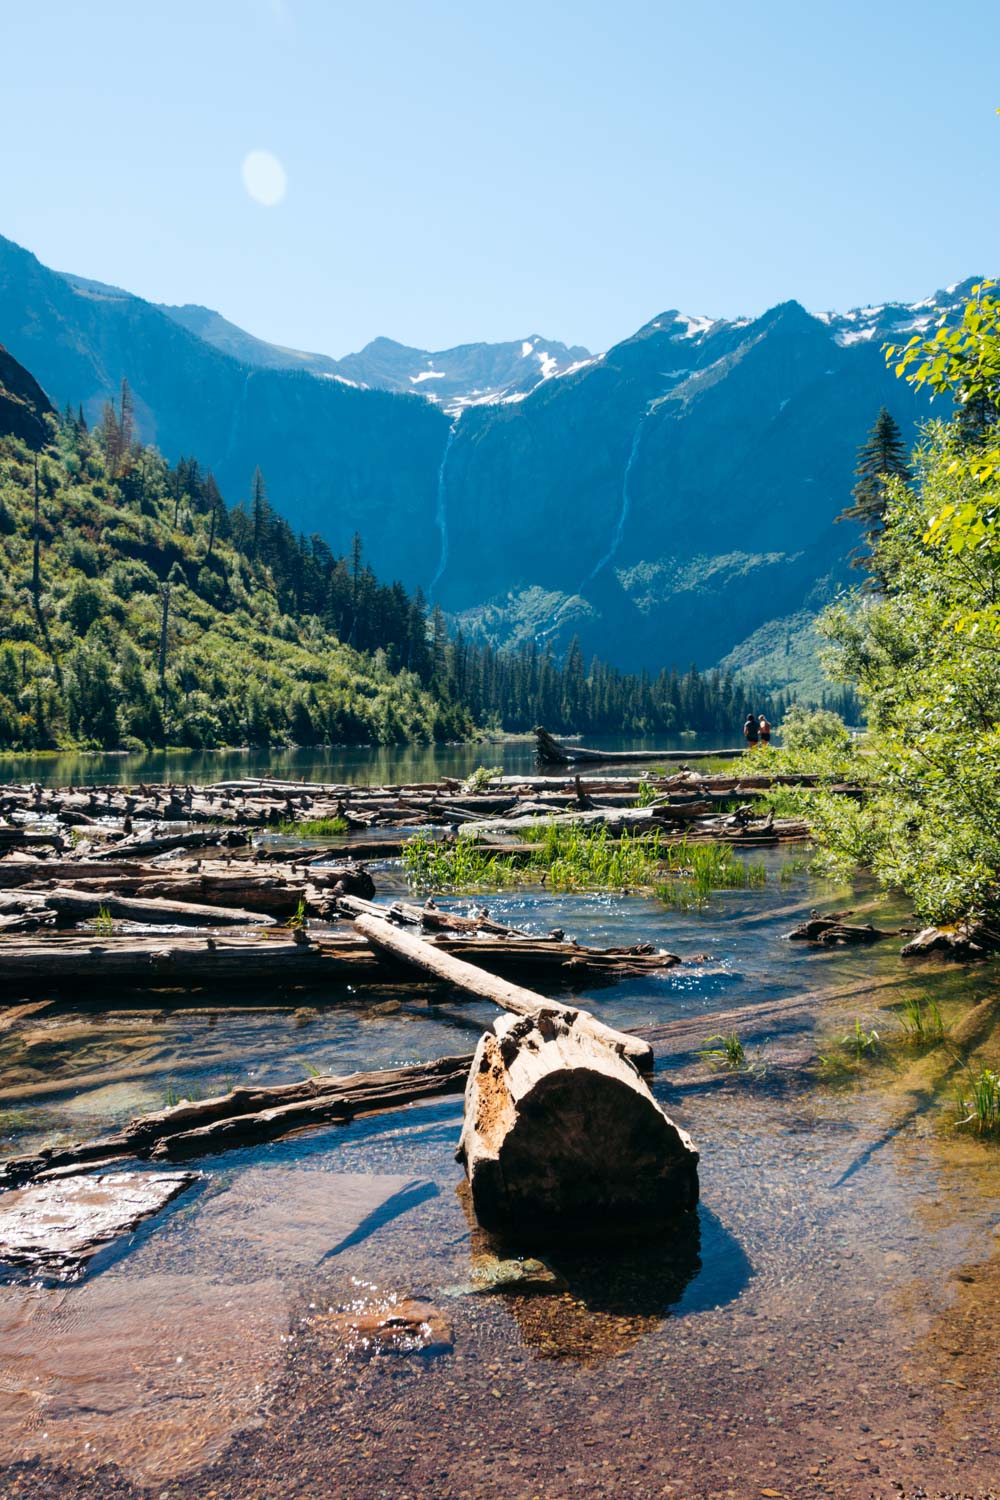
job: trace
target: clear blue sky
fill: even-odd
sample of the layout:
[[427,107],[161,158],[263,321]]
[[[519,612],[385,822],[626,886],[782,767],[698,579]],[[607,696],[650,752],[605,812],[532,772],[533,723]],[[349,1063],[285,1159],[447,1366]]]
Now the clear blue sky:
[[[117,284],[155,301],[206,303],[264,338],[340,356],[380,333],[429,348],[538,333],[603,349],[667,307],[719,316],[755,312],[791,296],[818,310],[922,295],[967,275],[998,270],[1000,130],[995,3],[957,0],[946,9],[931,0],[598,0],[507,0],[501,4],[439,0],[48,0],[44,5],[0,0],[3,47],[0,230],[55,267]],[[253,149],[274,153],[288,177],[284,199],[267,207],[247,195],[241,165]]]

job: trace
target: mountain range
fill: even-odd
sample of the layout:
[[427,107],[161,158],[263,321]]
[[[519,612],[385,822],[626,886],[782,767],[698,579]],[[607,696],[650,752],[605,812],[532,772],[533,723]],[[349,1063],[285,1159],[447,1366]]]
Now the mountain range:
[[790,300],[754,318],[712,319],[665,311],[602,355],[539,337],[423,352],[380,338],[340,360],[266,344],[205,307],[160,307],[112,287],[48,269],[26,250],[0,237],[0,339],[59,405],[81,403],[91,419],[128,378],[141,434],[171,457],[191,453],[213,472],[230,502],[245,494],[255,465],[262,467],[272,501],[297,529],[320,532],[340,551],[357,530],[378,573],[424,589],[474,636],[499,642],[531,638],[563,647],[575,632],[585,648],[626,667],[657,667],[669,662],[765,667],[775,682],[817,680],[811,631],[816,611],[849,576],[846,558],[858,535],[833,523],[849,497],[857,449],[884,403],[910,440],[930,406],[886,369],[881,343],[928,330],[964,304],[973,278],[922,300],[816,315]]

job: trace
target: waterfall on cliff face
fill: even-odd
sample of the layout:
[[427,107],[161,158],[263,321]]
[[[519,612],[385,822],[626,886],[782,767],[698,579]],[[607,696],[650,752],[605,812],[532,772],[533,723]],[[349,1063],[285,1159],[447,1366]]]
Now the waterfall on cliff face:
[[440,551],[438,565],[428,590],[428,600],[433,603],[434,592],[446,568],[448,559],[448,538],[447,515],[446,470],[448,459],[457,429],[457,417],[449,429],[438,471],[435,520],[440,539]]
[[551,617],[549,625],[535,633],[535,642],[540,644],[559,629],[561,618],[568,606],[576,596],[583,594],[586,587],[600,572],[612,562],[620,546],[631,506],[630,485],[631,472],[639,449],[644,424],[655,403],[651,402],[640,418],[633,433],[630,451],[623,474],[621,493],[621,502],[614,531],[608,549],[581,582],[575,595],[564,600]]
[[608,549],[586,576],[580,586],[580,592],[613,560],[620,546],[630,509],[630,476],[639,448],[645,421],[651,408],[647,407],[640,418],[634,431],[629,455],[623,474],[621,493],[621,503],[615,529]]

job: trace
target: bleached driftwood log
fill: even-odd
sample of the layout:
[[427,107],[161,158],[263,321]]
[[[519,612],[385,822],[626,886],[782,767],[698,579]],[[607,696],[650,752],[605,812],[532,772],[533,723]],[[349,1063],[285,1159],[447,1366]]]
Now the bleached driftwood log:
[[688,1136],[659,1107],[644,1081],[625,1059],[565,1019],[544,1012],[535,1018],[500,1017],[479,1042],[467,1084],[465,1117],[458,1155],[465,1165],[478,1221],[490,1232],[545,1238],[605,1238],[661,1229],[681,1212],[694,1208],[698,1200],[697,1152]]
[[535,992],[509,982],[455,957],[436,946],[377,917],[361,915],[354,922],[355,929],[375,947],[466,992],[491,1001],[500,1007],[522,1017],[536,1017],[544,1013],[560,1018],[568,1024],[574,1023],[580,1033],[586,1032],[599,1044],[621,1056],[635,1068],[651,1071],[653,1064],[652,1048],[637,1037],[616,1031],[585,1011],[539,996]]

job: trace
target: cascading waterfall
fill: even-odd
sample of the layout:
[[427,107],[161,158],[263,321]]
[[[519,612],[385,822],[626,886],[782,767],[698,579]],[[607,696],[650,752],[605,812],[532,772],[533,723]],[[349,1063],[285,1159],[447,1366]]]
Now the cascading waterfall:
[[631,473],[639,448],[645,422],[654,404],[650,403],[640,418],[634,431],[629,455],[623,474],[621,496],[621,504],[616,525],[609,548],[586,576],[580,586],[579,592],[605,568],[611,563],[619,549],[630,510],[631,499],[629,486]]
[[[587,585],[606,567],[612,562],[620,546],[631,506],[631,499],[629,486],[631,473],[639,448],[645,421],[657,402],[651,401],[641,416],[634,431],[629,455],[622,477],[621,504],[615,528],[609,548],[577,587],[576,595],[582,594]],[[562,602],[551,618],[547,627],[535,633],[535,641],[539,644],[557,631],[563,614],[574,596]]]
[[449,548],[448,543],[446,481],[446,469],[450,452],[457,431],[458,419],[456,417],[449,429],[438,471],[435,519],[440,539],[440,550],[438,566],[429,587],[428,598],[432,603],[435,590],[447,566]]

